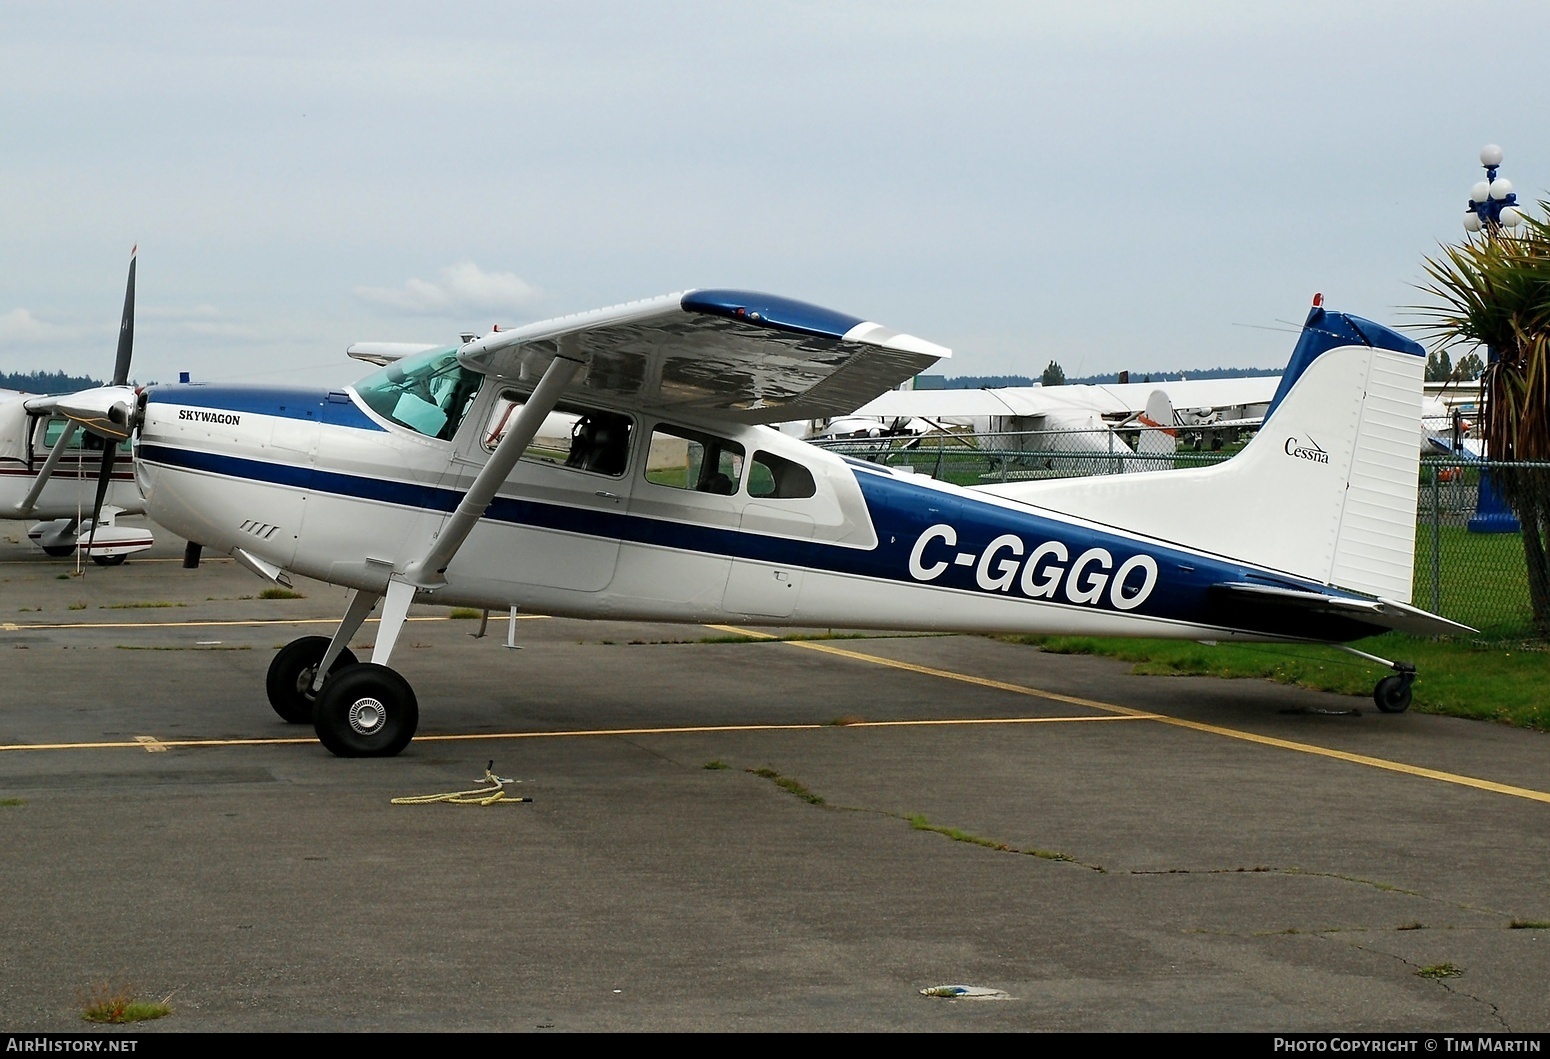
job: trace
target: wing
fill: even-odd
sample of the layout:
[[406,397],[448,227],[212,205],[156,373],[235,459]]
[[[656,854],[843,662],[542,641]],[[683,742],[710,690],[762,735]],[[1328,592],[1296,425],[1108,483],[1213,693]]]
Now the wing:
[[350,358],[382,366],[395,362],[408,356],[438,348],[435,344],[425,344],[390,342],[358,342],[349,346],[345,352]]
[[467,368],[502,378],[535,383],[558,354],[586,365],[568,385],[568,392],[611,405],[649,407],[754,425],[846,414],[951,354],[950,350],[878,324],[791,299],[744,291],[696,290],[546,321],[484,336],[461,347],[460,360]]

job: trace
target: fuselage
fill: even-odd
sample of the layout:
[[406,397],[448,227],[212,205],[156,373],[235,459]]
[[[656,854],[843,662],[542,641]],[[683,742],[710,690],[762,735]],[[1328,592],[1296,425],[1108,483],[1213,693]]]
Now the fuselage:
[[[765,427],[733,426],[639,408],[566,406],[522,460],[445,572],[445,586],[419,595],[419,601],[585,617],[687,622],[740,621],[769,625],[1219,639],[1352,639],[1372,628],[1334,617],[1245,615],[1213,594],[1210,586],[1232,582],[1329,592],[1306,579],[826,452]],[[335,392],[180,385],[148,390],[134,464],[150,518],[192,541],[255,558],[260,565],[373,592],[425,553],[477,474],[520,393],[488,380],[411,405],[405,383],[376,380]],[[600,424],[615,434],[609,459],[579,459],[587,431]]]

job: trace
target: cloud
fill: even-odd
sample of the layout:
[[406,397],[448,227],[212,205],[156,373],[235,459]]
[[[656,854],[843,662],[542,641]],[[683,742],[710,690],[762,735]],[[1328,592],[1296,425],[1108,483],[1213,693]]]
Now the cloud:
[[356,286],[353,292],[361,300],[407,313],[433,315],[470,312],[494,312],[522,310],[538,296],[538,290],[511,272],[486,272],[470,261],[442,268],[435,282],[412,278],[397,288]]
[[0,315],[0,343],[29,343],[55,337],[54,333],[57,329],[35,318],[28,309],[19,308]]

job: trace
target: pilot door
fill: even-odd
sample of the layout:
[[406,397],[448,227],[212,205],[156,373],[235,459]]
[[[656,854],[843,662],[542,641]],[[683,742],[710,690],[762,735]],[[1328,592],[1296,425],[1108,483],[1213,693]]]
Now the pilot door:
[[[630,488],[635,422],[627,415],[564,402],[549,415],[459,555],[484,577],[516,586],[530,585],[597,593],[607,588],[614,577]],[[503,388],[482,402],[469,422],[480,429],[463,431],[449,473],[448,487],[466,490],[523,406],[527,394]]]

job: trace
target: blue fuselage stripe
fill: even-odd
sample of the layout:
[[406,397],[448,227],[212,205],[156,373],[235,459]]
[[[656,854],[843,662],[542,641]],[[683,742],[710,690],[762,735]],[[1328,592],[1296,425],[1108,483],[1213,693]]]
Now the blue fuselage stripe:
[[[1105,585],[1088,604],[1072,602],[1071,591],[1090,591],[1136,556],[1150,557],[1156,564],[1157,579],[1142,605],[1123,611],[1134,616],[1212,625],[1220,606],[1208,596],[1212,584],[1243,582],[1330,592],[1326,586],[1084,526],[862,471],[855,474],[878,536],[877,547],[866,549],[644,516],[497,496],[484,518],[516,525],[819,571],[1018,598],[1060,572],[1072,585],[1040,598],[1040,602],[1116,613],[1113,584]],[[334,472],[158,444],[141,444],[136,457],[142,461],[279,486],[385,503],[415,510],[453,512],[464,495],[457,489]],[[1023,565],[1045,542],[1059,542],[1064,554],[1041,559],[1035,576],[1023,577]],[[917,546],[928,529],[951,526],[956,538],[949,544],[939,531],[924,548]],[[926,580],[911,574],[912,557],[938,572]],[[1074,566],[1095,548],[1108,554],[1090,561],[1078,579]],[[1121,595],[1137,591],[1145,571],[1135,570]],[[980,579],[1000,576],[1005,586],[988,591]],[[994,546],[995,555],[988,564],[981,559]],[[1016,567],[1016,578],[1004,573]]]

